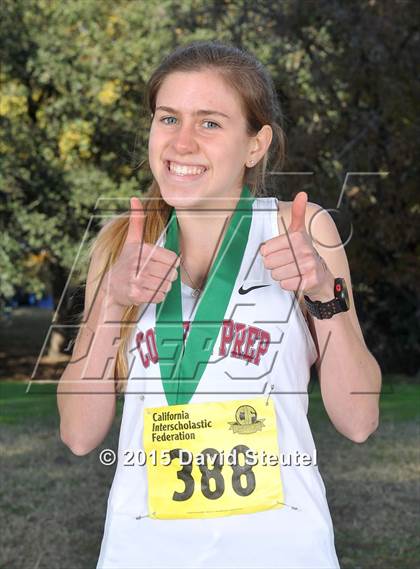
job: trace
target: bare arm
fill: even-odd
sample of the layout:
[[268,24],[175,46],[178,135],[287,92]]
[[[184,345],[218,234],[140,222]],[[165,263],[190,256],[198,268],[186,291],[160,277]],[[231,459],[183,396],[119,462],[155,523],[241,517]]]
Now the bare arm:
[[99,445],[105,437],[115,416],[116,398],[114,379],[114,372],[120,337],[120,324],[126,307],[139,306],[144,303],[158,303],[163,301],[178,273],[174,267],[179,265],[179,257],[172,251],[143,242],[144,224],[145,215],[139,198],[132,198],[130,216],[124,244],[116,261],[108,267],[103,278],[99,278],[105,264],[99,252],[93,255],[87,279],[84,318],[75,346],[72,358],[59,381],[57,392],[57,398],[60,417],[60,434],[63,441],[75,454],[82,455],[88,453]]
[[[308,232],[311,236],[315,248],[324,260],[328,269],[328,273],[323,289],[314,294],[309,294],[311,299],[325,302],[333,298],[334,277],[341,277],[345,279],[349,294],[350,308],[348,312],[336,314],[330,319],[320,320],[308,315],[310,329],[318,349],[319,356],[316,363],[324,405],[331,420],[338,431],[355,442],[363,442],[377,429],[379,418],[379,397],[381,386],[381,370],[376,360],[366,346],[354,305],[349,267],[345,251],[335,224],[330,215],[317,205],[308,203],[306,210],[305,223]],[[284,233],[284,227],[290,225],[291,213],[291,204],[281,202],[278,221],[280,233]],[[302,290],[300,292],[300,304],[305,313]]]
[[[97,273],[97,259],[93,256],[87,279],[84,318],[77,337],[72,357],[60,379],[57,390],[57,400],[60,417],[60,433],[62,441],[77,455],[87,454],[101,443],[110,429],[115,414],[116,400],[114,377],[115,360],[118,348],[119,324],[124,308],[112,306],[106,313],[105,294],[98,288]],[[116,324],[105,324],[106,320],[116,322]]]

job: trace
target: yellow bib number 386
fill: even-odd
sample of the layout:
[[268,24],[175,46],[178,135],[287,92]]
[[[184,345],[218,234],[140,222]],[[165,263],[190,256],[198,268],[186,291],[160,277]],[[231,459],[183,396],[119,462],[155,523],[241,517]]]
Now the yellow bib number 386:
[[249,513],[283,507],[283,497],[275,412],[272,400],[261,397],[252,399],[178,405],[144,409],[144,448],[147,459],[149,517],[164,519],[189,518],[201,518]]

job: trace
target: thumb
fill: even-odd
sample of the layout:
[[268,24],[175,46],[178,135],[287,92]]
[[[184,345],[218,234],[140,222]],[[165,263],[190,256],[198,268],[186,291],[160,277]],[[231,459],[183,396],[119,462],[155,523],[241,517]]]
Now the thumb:
[[132,197],[130,200],[130,213],[128,231],[125,243],[136,243],[140,244],[142,240],[143,236],[145,216],[144,210],[140,199],[136,197]]
[[294,199],[292,203],[291,218],[291,222],[288,229],[291,232],[302,231],[306,231],[305,223],[305,219],[306,207],[308,197],[306,193],[302,191],[297,194]]

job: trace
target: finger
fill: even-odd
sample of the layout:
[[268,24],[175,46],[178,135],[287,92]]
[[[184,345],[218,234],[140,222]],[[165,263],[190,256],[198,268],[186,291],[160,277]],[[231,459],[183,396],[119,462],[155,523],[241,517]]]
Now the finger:
[[164,264],[168,267],[178,267],[180,263],[180,257],[174,252],[170,250],[160,246],[154,245],[153,250],[151,257],[154,261],[159,262]]
[[277,236],[266,241],[260,248],[260,253],[265,257],[270,254],[278,251],[286,250],[290,248],[289,240],[287,235],[280,235],[282,236]]
[[280,286],[285,290],[294,291],[301,291],[305,290],[306,286],[306,282],[304,277],[300,276],[296,277],[293,277],[288,279],[284,279],[280,281],[279,282]]
[[141,288],[149,290],[162,292],[167,293],[171,289],[173,282],[167,279],[164,279],[150,275],[146,279],[141,280]]
[[283,266],[275,269],[271,271],[271,275],[274,280],[281,281],[294,278],[302,276],[302,272],[295,262],[293,262]]
[[292,203],[291,216],[291,222],[288,228],[289,232],[302,231],[306,231],[305,222],[305,217],[307,201],[308,197],[306,192],[299,192],[295,197]]
[[155,260],[150,260],[145,267],[147,266],[147,276],[150,275],[162,280],[162,279],[166,279],[172,282],[176,279],[178,275],[178,271],[173,267],[164,263],[160,262],[156,262]]
[[289,248],[281,251],[276,251],[270,254],[263,257],[263,262],[266,269],[272,270],[289,264],[295,261],[295,257],[293,252],[290,246]]
[[140,199],[136,197],[132,197],[130,200],[130,214],[128,230],[127,237],[125,243],[136,243],[141,244],[143,237],[144,226],[145,220],[145,213]]
[[135,304],[151,303],[158,303],[163,301],[166,297],[166,293],[159,291],[155,291],[141,287],[138,291],[136,295],[136,299]]

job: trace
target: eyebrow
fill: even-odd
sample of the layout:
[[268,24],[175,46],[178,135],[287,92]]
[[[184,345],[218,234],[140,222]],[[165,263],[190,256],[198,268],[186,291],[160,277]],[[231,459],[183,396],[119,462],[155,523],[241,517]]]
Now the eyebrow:
[[[228,119],[230,119],[230,117],[224,113],[223,113],[219,111],[206,109],[202,109],[197,111],[193,112],[193,115],[197,116],[208,115],[219,115]],[[176,114],[178,111],[170,107],[162,106],[160,106],[155,109],[155,111],[161,110],[172,113]]]

